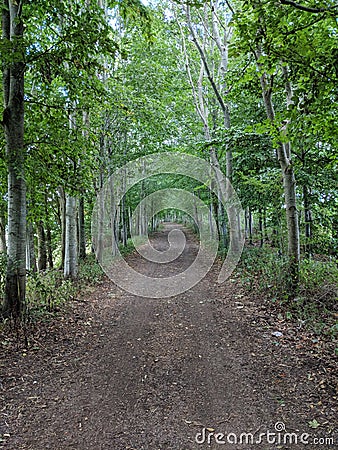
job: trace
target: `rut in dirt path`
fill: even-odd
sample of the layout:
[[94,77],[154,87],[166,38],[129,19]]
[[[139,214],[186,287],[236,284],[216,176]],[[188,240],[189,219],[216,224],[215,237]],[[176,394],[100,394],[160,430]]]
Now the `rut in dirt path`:
[[[56,355],[51,347],[18,359],[11,372],[12,380],[8,380],[3,412],[10,437],[5,440],[4,449],[59,450],[69,449],[78,450],[132,450],[186,450],[204,448],[253,448],[249,445],[235,444],[235,438],[245,432],[254,434],[255,438],[265,431],[275,432],[275,424],[283,421],[301,434],[307,420],[307,407],[298,402],[300,397],[308,398],[313,387],[310,382],[304,383],[307,361],[301,361],[285,347],[277,347],[272,336],[252,326],[250,304],[234,280],[220,286],[216,282],[219,269],[216,265],[204,279],[193,288],[176,297],[163,299],[152,299],[136,297],[120,290],[107,280],[82,302],[71,322],[85,331],[72,337],[59,335],[53,336],[55,347],[62,347]],[[199,247],[186,229],[186,249],[178,259],[168,264],[149,263],[136,255],[131,255],[127,260],[137,271],[160,277],[183,270],[191,264]],[[160,250],[166,249],[169,227],[153,236],[153,245]],[[217,443],[212,433],[233,433],[231,440]],[[275,445],[266,443],[263,439],[254,449],[275,449]],[[306,447],[294,444],[288,448],[297,449]]]

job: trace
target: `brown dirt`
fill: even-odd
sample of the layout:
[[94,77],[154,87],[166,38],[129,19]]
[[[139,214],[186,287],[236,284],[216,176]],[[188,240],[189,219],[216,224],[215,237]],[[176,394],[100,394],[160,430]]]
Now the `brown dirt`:
[[[333,356],[325,357],[311,335],[282,320],[259,299],[246,294],[235,276],[222,285],[217,284],[218,262],[206,277],[190,291],[169,299],[146,299],[133,296],[120,290],[108,279],[70,304],[66,312],[52,323],[41,323],[30,336],[28,348],[20,344],[13,349],[14,341],[3,336],[0,382],[0,434],[3,448],[10,450],[28,449],[119,450],[158,450],[219,449],[268,449],[337,448],[338,441],[335,426],[337,393],[333,384],[335,367]],[[310,434],[309,445],[268,443],[264,437],[261,444],[234,444],[235,435],[252,432],[257,437],[268,430],[273,434],[276,422],[283,422],[288,432]],[[197,251],[196,241],[187,233],[187,247],[179,259],[166,265],[146,262],[136,255],[129,256],[129,261],[137,270],[160,277],[187,267]],[[155,234],[153,241],[157,248],[166,248],[167,230]],[[210,443],[198,444],[194,438],[204,429],[209,427]],[[314,436],[335,439],[335,445],[314,445]],[[217,444],[211,433],[235,433],[219,440],[227,442]],[[277,338],[273,333],[280,330],[283,335]]]

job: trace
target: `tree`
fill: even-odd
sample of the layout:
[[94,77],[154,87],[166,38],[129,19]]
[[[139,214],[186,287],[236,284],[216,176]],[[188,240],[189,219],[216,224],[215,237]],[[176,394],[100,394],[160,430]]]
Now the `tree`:
[[23,39],[24,27],[22,19],[22,3],[10,0],[4,0],[2,12],[2,26],[3,44],[7,48],[9,57],[3,63],[3,89],[4,109],[2,123],[5,135],[8,176],[8,260],[7,268],[5,295],[3,310],[5,316],[13,315],[15,319],[19,317],[23,310],[25,295],[26,265],[26,197],[25,166],[26,154],[24,146],[24,77],[25,69]]
[[[81,127],[77,125],[78,131],[66,137],[64,125],[68,118],[68,106],[76,104],[74,115],[82,114],[96,94],[104,91],[99,75],[103,54],[114,60],[118,47],[116,40],[117,32],[107,14],[108,8],[105,2],[89,2],[85,0],[78,0],[71,5],[61,0],[55,9],[38,0],[34,4],[4,0],[3,9],[1,53],[3,57],[3,95],[4,103],[3,124],[6,143],[8,180],[8,263],[5,300],[3,307],[3,315],[19,317],[24,308],[26,272],[26,178],[30,176],[30,170],[42,162],[32,159],[34,153],[44,154],[43,150],[48,149],[43,157],[48,161],[42,173],[47,173],[47,179],[53,181],[48,188],[57,190],[55,183],[57,179],[67,197],[74,193],[74,179],[81,179],[81,184],[75,183],[81,193],[87,188],[88,176],[83,176],[94,159],[93,152],[81,162],[81,167],[76,167],[80,157],[75,139],[82,133]],[[141,15],[146,27],[149,23],[147,9],[139,1],[109,5],[113,8],[120,8],[124,17],[135,23]],[[66,202],[70,209],[66,214],[68,222],[72,221],[71,229],[66,235],[65,244],[78,235],[73,232],[77,214],[73,201]],[[34,121],[30,114],[26,116],[26,142],[24,142],[24,105],[25,101],[42,118]],[[46,120],[45,113],[51,110],[58,113],[58,122],[52,124]],[[29,81],[29,90],[24,91],[24,80]],[[73,258],[69,248],[66,255],[70,262]],[[89,109],[96,109],[97,101],[90,104]],[[41,230],[41,216],[37,221]],[[47,197],[54,194],[49,190]],[[52,99],[55,104],[47,104]]]

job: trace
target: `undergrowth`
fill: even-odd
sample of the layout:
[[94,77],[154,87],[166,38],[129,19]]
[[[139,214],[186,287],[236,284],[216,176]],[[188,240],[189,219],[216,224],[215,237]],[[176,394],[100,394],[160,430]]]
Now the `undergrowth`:
[[[24,321],[34,321],[40,319],[47,319],[56,313],[71,299],[76,297],[80,291],[91,285],[95,285],[103,279],[104,274],[99,264],[97,263],[94,255],[87,255],[86,259],[80,262],[78,276],[77,280],[64,279],[63,271],[57,269],[53,269],[41,272],[31,272],[27,274],[26,291],[26,298],[24,314]],[[5,284],[6,262],[6,258],[0,256],[0,298],[3,298]]]
[[302,259],[300,263],[300,271],[299,288],[296,294],[290,298],[287,288],[288,284],[288,262],[287,257],[281,256],[274,250],[270,248],[245,248],[237,270],[243,283],[249,291],[262,294],[272,302],[279,306],[287,319],[298,321],[309,328],[317,334],[326,334],[335,338],[338,334],[338,307],[337,303],[338,293],[338,268],[336,260],[324,261],[317,257],[310,259]]

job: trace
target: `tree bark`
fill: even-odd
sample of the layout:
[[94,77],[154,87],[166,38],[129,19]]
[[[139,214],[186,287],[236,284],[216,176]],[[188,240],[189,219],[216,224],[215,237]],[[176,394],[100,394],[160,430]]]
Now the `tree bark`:
[[309,188],[305,185],[303,185],[303,202],[304,208],[305,230],[305,255],[309,258],[311,257],[312,253],[311,236],[312,238],[312,214],[311,207],[309,199]]
[[[206,34],[211,35],[213,42],[216,42],[220,55],[220,65],[219,70],[221,77],[221,82],[218,86],[215,81],[215,77],[209,66],[205,50],[205,37],[202,45],[199,41],[198,36],[191,22],[190,6],[184,7],[187,19],[187,24],[190,31],[191,37],[200,55],[201,61],[201,69],[198,84],[197,93],[193,85],[185,43],[183,41],[183,48],[185,56],[189,81],[192,87],[197,111],[203,123],[206,141],[211,141],[211,135],[208,120],[208,111],[204,104],[202,81],[205,73],[209,81],[222,112],[223,118],[224,129],[230,130],[230,113],[228,105],[224,100],[223,96],[226,92],[225,76],[228,68],[228,39],[232,30],[224,31],[223,41],[220,35],[217,16],[217,4],[215,1],[212,5],[212,30],[206,29]],[[232,156],[231,148],[228,147],[226,153],[226,180],[220,177],[221,169],[216,150],[214,147],[210,147],[210,157],[212,165],[216,168],[215,173],[222,201],[227,203],[227,209],[229,221],[229,229],[231,248],[232,253],[237,253],[241,236],[240,221],[236,213],[236,207],[231,204],[231,185],[233,169]],[[207,16],[205,16],[204,27],[207,28]],[[180,25],[182,38],[184,41],[184,34]]]
[[65,244],[66,238],[65,240],[66,224],[66,198],[64,190],[64,188],[60,186],[58,190],[59,198],[59,211],[60,215],[61,231],[61,259],[60,270],[64,270],[65,252]]
[[[288,141],[287,143],[279,143],[277,150],[277,154],[282,172],[286,214],[288,234],[289,277],[289,290],[291,295],[297,290],[299,279],[300,242],[299,235],[299,225],[296,195],[296,183],[291,156],[291,145]],[[268,81],[268,77],[266,73],[262,73],[260,80],[264,102],[268,119],[273,123],[275,120],[275,114],[272,99],[272,88]],[[286,78],[287,107],[291,100],[292,93],[290,84]],[[260,53],[258,50],[255,55],[258,61]],[[259,63],[256,63],[261,70]],[[283,73],[286,75],[286,68]]]
[[6,221],[5,212],[0,206],[0,253],[4,253],[7,254],[6,232]]
[[79,231],[78,235],[79,254],[79,258],[83,261],[86,257],[86,244],[85,225],[84,204],[84,199],[83,195],[80,195],[79,199],[78,218],[78,231]]
[[114,189],[114,179],[112,174],[109,178],[110,200],[110,207],[111,215],[110,213],[111,231],[111,240],[112,246],[111,248],[112,256],[116,256],[118,253],[118,229],[119,225],[118,221],[117,206],[115,202]]
[[77,239],[77,225],[76,202],[76,198],[67,194],[66,197],[66,219],[65,242],[65,250],[64,273],[64,278],[76,279],[78,274],[78,262]]
[[[26,277],[26,194],[25,171],[24,126],[24,75],[25,71],[23,43],[23,33],[24,29],[21,17],[23,3],[9,0],[4,0],[2,14],[2,32],[4,41],[12,41],[13,56],[16,61],[8,65],[4,62],[3,71],[4,111],[2,124],[4,128],[7,158],[8,178],[8,259],[4,302],[2,310],[4,316],[9,317],[19,318],[24,309],[25,301]],[[22,54],[22,58],[17,57]]]

